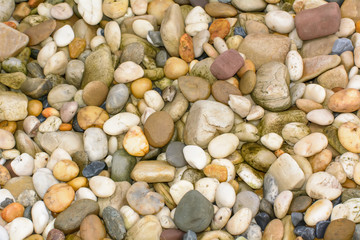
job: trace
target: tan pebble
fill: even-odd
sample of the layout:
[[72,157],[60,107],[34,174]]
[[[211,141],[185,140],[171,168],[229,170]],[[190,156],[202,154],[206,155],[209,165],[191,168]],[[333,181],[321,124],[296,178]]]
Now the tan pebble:
[[313,171],[314,172],[325,171],[326,167],[328,166],[332,159],[332,152],[326,148],[319,153],[309,158],[309,161],[312,167]]
[[43,199],[45,204],[47,208],[53,212],[58,213],[62,212],[63,211],[68,207],[69,207],[73,200],[75,196],[75,192],[72,187],[67,184],[63,183],[59,183],[52,186],[47,190],[45,194]]
[[241,78],[247,71],[251,71],[255,72],[255,66],[253,62],[249,59],[246,59],[244,64],[237,73],[237,75]]
[[58,162],[57,162],[54,167],[53,170],[53,174],[55,178],[61,181],[69,181],[75,178],[79,173],[79,168],[75,162],[70,160],[62,160]]
[[338,132],[338,137],[341,144],[341,145],[349,151],[355,153],[360,153],[360,126],[351,122],[346,122],[339,127]]
[[168,59],[167,60],[164,67],[164,73],[166,77],[172,79],[176,79],[182,76],[186,75],[189,69],[188,64],[182,59],[176,57],[172,57]]
[[77,37],[68,45],[70,57],[74,59],[79,57],[81,53],[85,50],[86,44],[86,40],[81,38],[77,38]]
[[227,179],[227,168],[224,166],[222,166],[214,164],[209,164],[203,169],[204,173],[207,177],[214,178],[215,178],[221,182],[225,182]]
[[0,124],[0,129],[8,131],[14,134],[17,128],[17,126],[16,122],[10,121],[8,121],[4,120],[6,121],[1,121]]
[[81,108],[78,113],[77,116],[77,120],[80,127],[84,130],[91,127],[95,127],[102,128],[104,124],[109,118],[109,116],[107,112],[103,109],[99,107],[95,106],[86,106],[88,107]]
[[28,109],[28,115],[39,116],[41,113],[43,109],[43,103],[42,105],[41,101],[37,100],[30,100],[28,103],[27,111]]
[[90,215],[86,217],[85,217],[80,226],[80,235],[82,239],[91,240],[98,240],[102,239],[106,237],[106,232],[104,224],[102,222],[99,217],[93,214]]
[[239,88],[242,94],[245,95],[249,94],[254,90],[256,83],[256,75],[254,71],[246,71],[242,77],[241,78],[239,84]]
[[3,186],[11,179],[11,176],[7,168],[2,165],[0,165],[0,185]]
[[152,82],[150,79],[146,78],[141,78],[132,82],[130,87],[131,91],[131,92],[136,98],[140,99],[144,97],[145,92],[152,89]]
[[337,92],[330,97],[328,104],[329,109],[335,112],[353,112],[359,109],[360,107],[360,92],[356,89],[348,88],[350,89],[345,89]]
[[298,107],[298,108],[306,113],[307,113],[313,110],[318,109],[322,109],[323,107],[322,105],[312,100],[308,99],[297,99],[296,102],[296,107]]
[[262,240],[282,240],[284,233],[284,227],[282,223],[279,219],[275,219],[270,222],[269,222],[264,231],[263,235]]
[[69,185],[75,190],[73,191],[77,191],[79,188],[84,187],[88,187],[88,182],[87,178],[83,177],[77,177],[68,182],[66,183]]
[[139,126],[132,126],[126,134],[124,138],[123,143],[124,148],[130,155],[135,156],[143,156],[149,152],[149,144],[142,130]]
[[216,50],[212,45],[208,43],[204,43],[203,46],[202,46],[205,52],[208,56],[212,58],[216,58],[219,54]]

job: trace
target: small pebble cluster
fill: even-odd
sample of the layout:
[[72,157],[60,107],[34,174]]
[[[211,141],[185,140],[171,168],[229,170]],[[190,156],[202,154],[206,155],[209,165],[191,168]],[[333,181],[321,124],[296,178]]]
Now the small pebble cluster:
[[360,0],[0,0],[0,240],[284,240],[360,240]]

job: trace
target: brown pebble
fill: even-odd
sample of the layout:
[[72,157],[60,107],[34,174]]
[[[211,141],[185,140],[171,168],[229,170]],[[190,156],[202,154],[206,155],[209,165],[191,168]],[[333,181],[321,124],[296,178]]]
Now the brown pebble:
[[282,223],[279,219],[275,219],[271,221],[270,221],[266,227],[263,234],[262,240],[282,240],[282,239],[284,235],[284,227]]
[[343,219],[338,219],[331,221],[327,228],[325,232],[324,239],[325,240],[351,240],[353,236],[355,229],[355,224],[354,222],[347,219],[341,218]]
[[31,10],[29,4],[26,2],[21,2],[21,3],[17,5],[12,15],[15,20],[19,21],[21,20],[30,14]]
[[237,10],[232,5],[218,2],[212,2],[205,5],[205,10],[211,17],[220,18],[233,17],[237,15]]
[[80,235],[82,239],[91,240],[100,240],[106,237],[106,231],[104,226],[99,217],[93,214],[91,214],[84,218],[80,226]]
[[24,213],[24,206],[19,203],[11,203],[4,208],[1,213],[1,218],[7,222],[10,222],[14,220],[15,218],[22,217]]
[[173,135],[174,131],[174,123],[169,113],[163,111],[159,111],[152,114],[150,116],[146,121],[144,125],[144,133],[150,145],[154,147],[162,147],[166,145],[171,139]]
[[6,121],[1,121],[0,124],[0,129],[8,131],[14,134],[17,128],[17,126],[16,122],[8,121],[4,120]]
[[352,180],[347,178],[345,182],[343,184],[342,182],[342,187],[345,188],[356,188],[357,186],[357,184]]
[[178,77],[178,82],[180,90],[183,94],[186,99],[191,102],[194,102],[198,100],[203,100],[207,99],[210,95],[211,91],[210,87],[210,83],[205,79],[200,77],[190,76],[183,76],[179,78]]
[[160,236],[160,240],[182,240],[185,233],[183,231],[176,229],[167,229],[163,230]]
[[325,149],[320,152],[309,158],[309,161],[312,167],[314,173],[317,172],[321,171],[325,171],[326,167],[328,166],[332,159],[332,153],[330,150],[326,149]]
[[99,107],[95,106],[86,106],[88,107],[81,108],[78,113],[77,116],[77,120],[80,127],[84,130],[91,127],[95,127],[102,128],[105,121],[109,119],[109,116],[107,112],[103,109]]
[[82,97],[86,105],[91,106],[100,106],[106,99],[108,92],[108,86],[104,83],[101,81],[93,81],[89,83],[88,83],[83,90],[83,94]]
[[299,197],[295,197],[292,202],[289,209],[289,213],[296,212],[305,212],[312,203],[312,199],[310,197],[306,196],[297,196]]
[[309,113],[310,111],[318,109],[322,109],[323,107],[322,105],[310,99],[297,99],[296,102],[296,107],[301,110],[305,112],[305,113]]
[[233,85],[225,81],[216,81],[212,86],[212,94],[215,99],[219,102],[226,104],[228,104],[229,99],[229,95],[242,95],[239,89],[237,88]]
[[50,230],[48,234],[46,239],[49,240],[65,240],[65,236],[63,232],[57,229],[53,229],[51,230]]
[[74,59],[79,57],[81,53],[85,50],[86,44],[86,40],[81,38],[74,38],[74,39],[69,45],[69,53],[70,57]]
[[28,45],[31,46],[37,45],[38,44],[46,39],[52,34],[56,27],[56,21],[52,19],[51,19],[29,28],[24,31],[25,34],[29,36],[29,41]]
[[256,76],[255,72],[251,71],[247,71],[241,78],[239,84],[239,88],[242,94],[245,95],[249,94],[254,90],[256,83]]
[[0,185],[2,186],[6,184],[8,180],[9,181],[11,178],[11,176],[7,168],[2,165],[0,165]]

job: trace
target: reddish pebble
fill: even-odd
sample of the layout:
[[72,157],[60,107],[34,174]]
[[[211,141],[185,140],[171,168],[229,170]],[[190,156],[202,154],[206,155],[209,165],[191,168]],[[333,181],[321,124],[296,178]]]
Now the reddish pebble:
[[214,42],[213,41],[216,37],[225,38],[230,31],[230,24],[228,20],[224,19],[217,19],[213,21],[209,28],[210,36],[209,44],[210,43]]
[[231,49],[224,52],[218,56],[212,64],[210,68],[211,73],[218,79],[223,80],[229,79],[231,77],[244,65],[244,60],[237,50],[233,50],[235,49]]
[[60,115],[59,111],[54,108],[50,107],[47,107],[49,108],[45,108],[42,112],[42,115],[46,118],[50,117],[51,116],[55,116],[60,117]]
[[333,34],[337,32],[340,26],[341,14],[340,9],[338,4],[334,2],[330,2],[332,3],[325,4],[319,7],[311,9],[304,10],[297,14],[295,18],[295,24],[298,36],[303,40],[309,40],[318,38],[326,36]]
[[183,231],[176,229],[167,229],[163,230],[160,236],[160,240],[182,240],[185,233]]
[[63,232],[57,229],[54,229],[50,230],[48,234],[46,239],[49,240],[64,240],[65,238],[65,236]]
[[179,52],[180,57],[185,61],[189,63],[190,62],[195,58],[194,52],[193,43],[191,36],[185,32],[180,39]]

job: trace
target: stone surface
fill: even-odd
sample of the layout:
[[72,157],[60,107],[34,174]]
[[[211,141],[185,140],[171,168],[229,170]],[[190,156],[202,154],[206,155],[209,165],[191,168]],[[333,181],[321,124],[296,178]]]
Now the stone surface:
[[[193,190],[186,193],[179,203],[174,217],[174,221],[177,227],[179,227],[182,231],[186,231],[191,230],[195,232],[200,232],[207,228],[210,224],[213,216],[213,206],[205,197],[195,190]],[[202,216],[202,219],[198,218],[198,216]]]
[[218,79],[222,80],[227,79],[233,76],[244,64],[244,60],[241,56],[236,50],[232,49],[230,49],[220,54],[215,60],[212,64],[210,68],[211,73]]
[[302,11],[296,15],[295,20],[295,24],[299,37],[303,40],[309,40],[317,38],[326,36],[337,32],[340,26],[340,22],[341,16],[339,5],[335,3],[329,3],[316,8],[306,10]]
[[156,147],[162,147],[166,145],[170,140],[173,134],[174,130],[174,125],[173,121],[171,117],[168,113],[164,111],[159,111],[161,112],[156,112],[150,115],[150,116],[146,121],[144,125],[144,133],[151,146]]
[[[155,160],[151,161],[141,161],[137,163],[131,173],[131,178],[135,180],[136,181],[144,181],[149,183],[160,182],[168,182],[173,180],[175,175],[175,168],[163,161]],[[148,170],[151,169],[151,171]]]
[[286,37],[279,35],[274,35],[259,33],[255,33],[249,35],[244,38],[239,47],[238,51],[246,55],[247,59],[250,59],[255,65],[256,69],[259,69],[260,66],[266,63],[273,61],[277,61],[283,63],[285,62],[286,56],[290,49],[290,39]]

